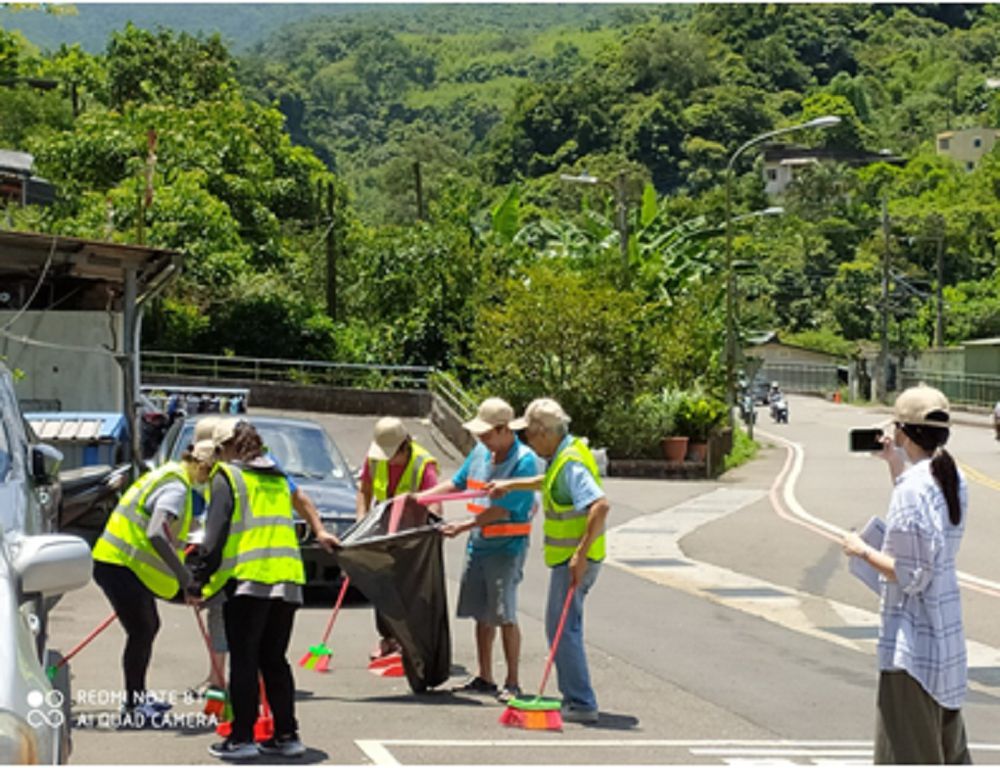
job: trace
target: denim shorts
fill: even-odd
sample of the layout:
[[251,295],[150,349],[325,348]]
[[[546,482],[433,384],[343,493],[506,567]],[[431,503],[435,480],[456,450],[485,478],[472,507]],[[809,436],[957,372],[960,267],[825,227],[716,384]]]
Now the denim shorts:
[[458,601],[457,616],[472,618],[481,623],[493,626],[517,623],[517,588],[523,577],[523,567],[528,547],[523,547],[517,555],[504,553],[467,557],[464,571],[462,576]]

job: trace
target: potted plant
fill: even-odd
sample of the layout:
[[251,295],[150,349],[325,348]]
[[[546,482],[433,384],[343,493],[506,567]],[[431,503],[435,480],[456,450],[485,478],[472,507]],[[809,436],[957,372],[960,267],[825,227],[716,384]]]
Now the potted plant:
[[674,411],[672,405],[656,394],[644,393],[630,402],[611,405],[604,411],[597,425],[597,436],[607,447],[613,457],[641,459],[657,457],[661,450],[661,440],[674,429]]
[[660,395],[659,400],[664,411],[669,416],[662,421],[663,430],[660,442],[661,453],[667,462],[679,462],[685,459],[688,449],[689,438],[685,433],[678,434],[677,421],[680,407],[684,400],[684,392],[679,390],[664,389]]
[[725,414],[725,406],[717,400],[699,393],[693,393],[681,402],[678,409],[676,420],[678,432],[688,436],[689,440],[688,451],[688,458],[693,461],[705,461],[708,437],[713,428],[720,424]]

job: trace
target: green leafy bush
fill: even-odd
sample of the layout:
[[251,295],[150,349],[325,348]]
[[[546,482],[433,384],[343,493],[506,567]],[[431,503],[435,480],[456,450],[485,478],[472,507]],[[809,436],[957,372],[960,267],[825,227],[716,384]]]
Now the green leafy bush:
[[700,442],[706,441],[712,430],[723,422],[726,414],[725,404],[716,399],[695,391],[690,393],[682,399],[677,409],[676,428],[679,434],[688,436],[691,440]]

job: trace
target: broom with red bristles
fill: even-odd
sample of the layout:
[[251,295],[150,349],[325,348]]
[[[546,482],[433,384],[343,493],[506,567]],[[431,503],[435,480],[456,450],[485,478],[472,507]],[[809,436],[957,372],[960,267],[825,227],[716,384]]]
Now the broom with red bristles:
[[[205,693],[205,704],[203,710],[203,714],[216,717],[218,721],[230,720],[232,716],[231,707],[226,690],[214,685],[210,685]],[[210,637],[198,607],[194,605],[193,609],[198,626],[208,651],[210,663],[213,673],[218,680],[225,681],[225,673],[219,666],[219,662],[213,649]]]
[[562,730],[561,699],[544,697],[544,691],[554,660],[555,655],[563,632],[569,609],[576,587],[574,585],[569,588],[544,670],[538,695],[531,698],[515,698],[510,700],[507,707],[498,719],[502,725],[533,730]]
[[346,594],[350,579],[345,575],[342,580],[342,584],[330,618],[325,629],[320,643],[309,647],[308,652],[300,658],[298,663],[300,667],[320,672],[329,672],[329,663],[333,651],[326,645]]

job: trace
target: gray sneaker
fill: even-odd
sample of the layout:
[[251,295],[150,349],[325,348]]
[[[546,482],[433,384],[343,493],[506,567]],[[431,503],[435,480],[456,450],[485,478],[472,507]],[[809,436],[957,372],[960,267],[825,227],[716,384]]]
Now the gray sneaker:
[[561,709],[561,716],[564,721],[583,724],[594,724],[598,722],[599,718],[599,711],[596,709],[582,709],[564,705]]
[[259,742],[257,746],[261,754],[268,755],[279,755],[285,757],[301,757],[306,751],[305,747],[296,735],[278,738],[273,737],[263,742]]
[[225,760],[247,760],[259,757],[259,753],[257,745],[250,742],[238,743],[227,740],[211,745],[208,749],[209,754],[215,757]]

